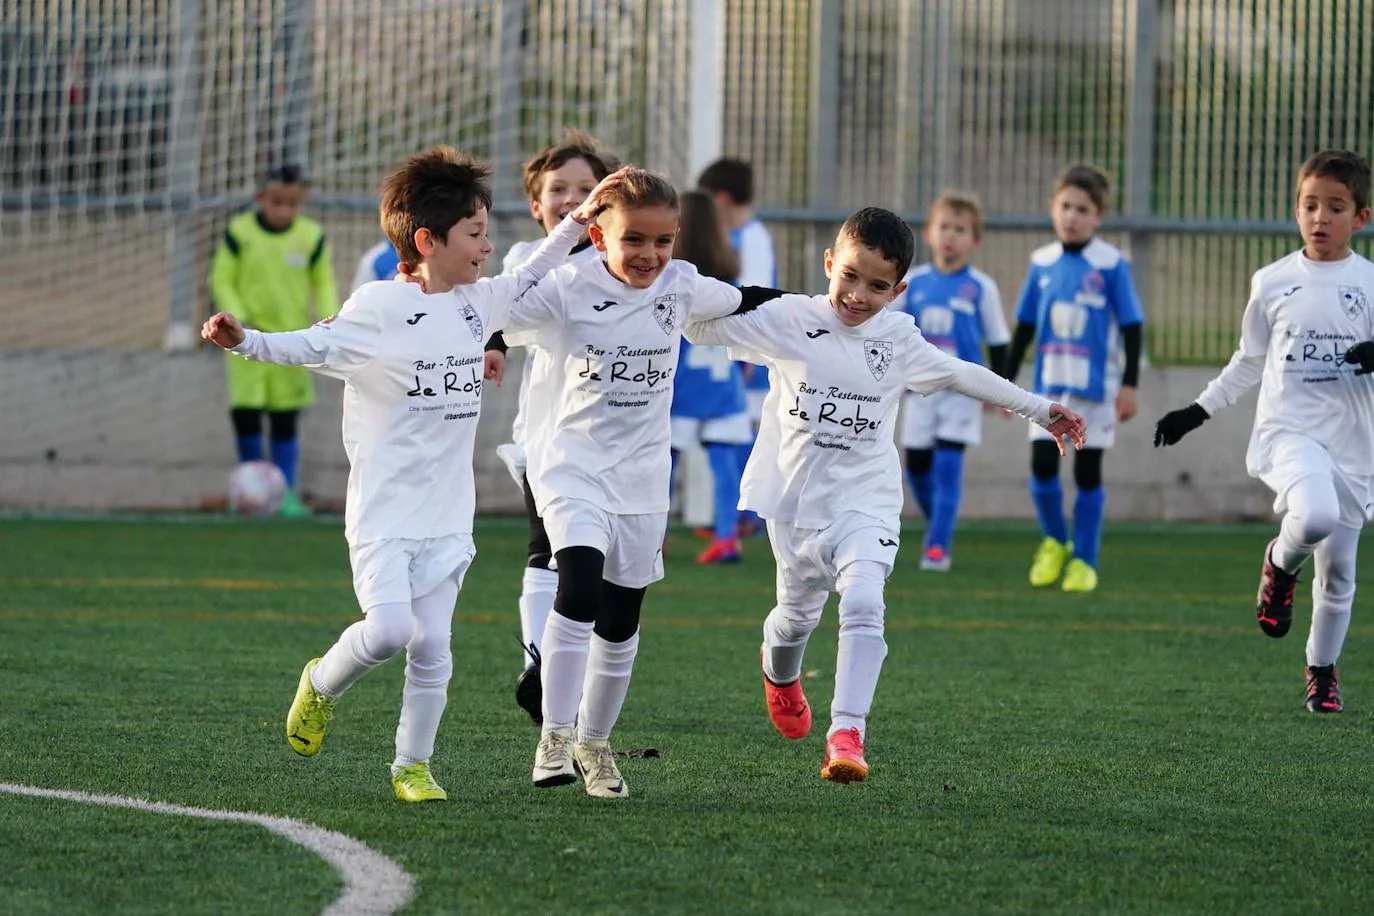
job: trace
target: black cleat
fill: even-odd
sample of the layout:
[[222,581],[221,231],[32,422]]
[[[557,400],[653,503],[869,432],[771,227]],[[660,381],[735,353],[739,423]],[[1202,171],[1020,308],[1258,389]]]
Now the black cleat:
[[535,725],[543,726],[542,706],[541,656],[537,648],[532,645],[524,647],[531,661],[518,678],[515,693],[516,702],[529,716]]
[[1316,713],[1341,713],[1343,709],[1340,693],[1338,672],[1335,665],[1305,667],[1306,683],[1306,704],[1308,711]]
[[1298,574],[1285,572],[1273,564],[1272,551],[1277,541],[1276,537],[1267,547],[1257,599],[1257,618],[1259,626],[1266,635],[1275,638],[1284,637],[1291,627],[1293,603]]

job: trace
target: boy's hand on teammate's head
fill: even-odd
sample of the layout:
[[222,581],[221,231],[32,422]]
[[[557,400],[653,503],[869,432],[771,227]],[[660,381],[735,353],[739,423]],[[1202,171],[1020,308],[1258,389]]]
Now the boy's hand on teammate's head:
[[215,344],[224,349],[233,349],[242,343],[245,338],[245,334],[241,324],[235,316],[227,312],[220,312],[211,316],[204,322],[201,333],[202,338]]
[[394,280],[402,282],[416,284],[420,286],[422,292],[429,292],[423,279],[415,274],[412,267],[404,262],[400,262],[397,267],[397,271]]
[[1156,423],[1154,439],[1154,447],[1173,446],[1188,433],[1202,425],[1210,417],[1198,403],[1193,403],[1187,407],[1169,412]]
[[1344,357],[1345,362],[1359,367],[1354,375],[1364,375],[1374,373],[1374,340],[1360,342],[1354,345],[1347,350]]
[[1058,403],[1052,403],[1049,411],[1051,422],[1046,428],[1054,437],[1060,456],[1066,455],[1065,440],[1071,441],[1076,449],[1082,449],[1085,443],[1086,431],[1086,423],[1083,417]]
[[1135,387],[1130,386],[1123,386],[1118,393],[1115,402],[1116,415],[1119,422],[1127,422],[1137,415],[1138,411],[1137,395]]
[[623,177],[630,171],[631,166],[624,166],[602,179],[580,205],[569,214],[574,220],[583,225],[587,225],[608,206],[603,200],[605,193],[618,184]]
[[484,354],[483,368],[483,379],[493,381],[497,387],[501,387],[503,381],[506,364],[506,355],[498,350],[486,350]]

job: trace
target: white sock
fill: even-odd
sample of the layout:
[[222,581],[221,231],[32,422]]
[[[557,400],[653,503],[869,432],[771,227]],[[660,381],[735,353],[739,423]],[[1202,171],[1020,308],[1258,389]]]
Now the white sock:
[[543,688],[542,712],[544,735],[557,728],[568,728],[574,725],[582,697],[584,681],[588,665],[589,646],[594,624],[589,622],[574,621],[554,611],[548,618],[542,645],[543,658],[541,675]]
[[365,619],[349,626],[315,666],[311,679],[316,690],[331,698],[339,697],[369,671],[379,666],[403,650],[411,638],[414,624],[410,604],[394,603],[375,606],[369,610]]
[[[545,627],[554,604],[558,581],[558,573],[546,569],[526,567],[522,582],[522,591],[519,602],[522,641],[525,646],[532,646],[537,650],[541,650]],[[533,664],[533,660],[528,653],[522,652],[523,667]]]
[[780,608],[775,607],[765,619],[763,630],[764,637],[762,659],[763,672],[770,681],[778,685],[786,685],[798,680],[801,675],[803,658],[811,630],[785,616]]
[[608,740],[625,701],[639,642],[639,631],[621,643],[610,642],[593,633],[591,637],[585,688],[577,723],[577,743],[584,743],[590,740]]
[[436,736],[447,703],[447,682],[440,686],[416,685],[408,678],[403,690],[403,702],[395,740],[397,765],[404,765],[401,761],[415,762],[428,761],[433,753]]
[[1356,587],[1355,578],[1356,555],[1360,531],[1346,526],[1338,526],[1319,546],[1315,555],[1312,593],[1313,601],[1312,621],[1306,648],[1307,663],[1311,666],[1334,665],[1338,660],[1349,626]]
[[842,572],[836,587],[842,589],[839,606],[840,625],[834,691],[831,709],[831,725],[826,737],[846,729],[857,728],[862,741],[866,732],[866,723],[887,649],[884,637],[884,610],[883,583],[886,570],[868,561],[857,561]]

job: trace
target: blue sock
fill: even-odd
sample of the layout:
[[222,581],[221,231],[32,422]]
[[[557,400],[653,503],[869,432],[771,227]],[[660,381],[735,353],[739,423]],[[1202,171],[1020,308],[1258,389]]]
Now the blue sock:
[[261,434],[246,436],[236,436],[235,439],[238,456],[240,462],[258,461],[263,459],[262,440]]
[[1063,504],[1063,494],[1059,476],[1043,479],[1032,476],[1030,482],[1030,492],[1035,506],[1042,531],[1045,536],[1054,538],[1057,542],[1066,543],[1069,538]]
[[1106,498],[1105,484],[1095,489],[1078,491],[1074,508],[1074,556],[1096,569],[1098,561]]
[[297,471],[299,455],[299,443],[297,438],[282,440],[271,440],[271,452],[272,460],[282,472],[290,489],[296,491]]
[[736,537],[737,507],[740,495],[740,468],[737,460],[738,448],[732,445],[708,444],[706,450],[713,477],[715,512],[714,532],[717,539],[727,539]]
[[932,502],[933,480],[932,481],[932,471],[920,474],[908,472],[908,476],[914,498],[923,515],[927,520],[931,520],[933,511]]
[[930,496],[930,521],[926,536],[926,546],[937,545],[948,551],[951,547],[962,489],[963,450],[937,447],[934,454],[932,468],[933,487]]

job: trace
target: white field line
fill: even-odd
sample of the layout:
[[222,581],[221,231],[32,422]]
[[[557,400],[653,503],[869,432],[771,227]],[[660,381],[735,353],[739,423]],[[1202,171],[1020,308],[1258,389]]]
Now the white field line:
[[131,809],[148,812],[254,824],[309,850],[329,862],[339,874],[344,884],[343,894],[324,909],[325,916],[368,916],[393,913],[408,903],[414,895],[414,879],[395,862],[359,841],[340,833],[284,817],[183,806],[114,795],[101,795],[4,783],[0,783],[0,792],[33,797],[57,799]]

